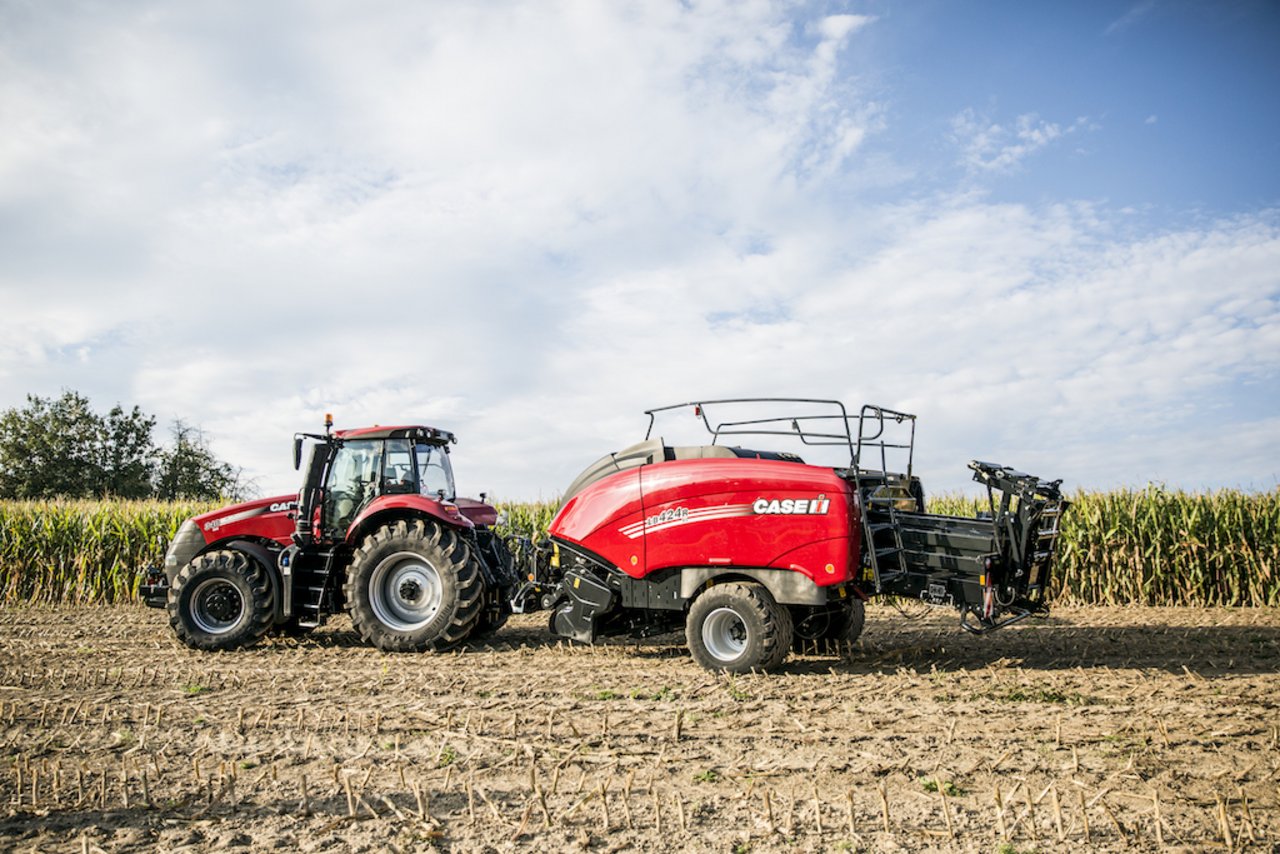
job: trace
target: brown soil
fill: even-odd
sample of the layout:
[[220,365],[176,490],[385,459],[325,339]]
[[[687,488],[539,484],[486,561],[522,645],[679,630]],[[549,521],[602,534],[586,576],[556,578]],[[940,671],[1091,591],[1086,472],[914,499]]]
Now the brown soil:
[[887,606],[872,608],[864,638],[848,661],[832,656],[792,656],[779,674],[726,678],[697,668],[676,637],[575,648],[548,639],[540,616],[518,617],[489,641],[446,655],[384,655],[361,644],[341,619],[304,640],[272,639],[245,653],[200,654],[177,645],[161,612],[135,607],[0,610],[0,849],[102,851],[267,849],[410,850],[993,850],[1046,851],[1221,848],[1228,832],[1233,846],[1265,851],[1280,848],[1280,612],[1272,610],[1061,609],[1052,617],[976,639],[961,632],[948,612],[909,621]]

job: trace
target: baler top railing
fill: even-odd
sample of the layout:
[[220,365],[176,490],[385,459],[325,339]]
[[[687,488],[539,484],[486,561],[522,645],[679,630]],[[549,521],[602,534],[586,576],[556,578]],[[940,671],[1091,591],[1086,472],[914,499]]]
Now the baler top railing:
[[[863,464],[865,454],[878,454],[881,471],[889,471],[889,453],[902,450],[906,456],[905,474],[909,477],[913,467],[915,415],[873,405],[864,405],[857,415],[851,415],[843,403],[835,400],[796,398],[741,398],[692,401],[644,410],[650,421],[644,439],[651,439],[658,414],[692,407],[715,445],[723,436],[784,436],[797,439],[806,446],[834,446],[848,448],[850,465],[857,471]],[[777,405],[822,407],[827,410],[809,414],[793,411],[760,417],[712,419],[708,407],[768,407]],[[909,424],[906,436],[886,435],[886,427],[891,424]]]
[[[723,436],[785,436],[798,439],[806,446],[840,446],[848,448],[851,464],[855,461],[855,441],[850,423],[853,419],[841,401],[803,398],[741,398],[693,401],[645,410],[650,419],[645,439],[651,438],[657,414],[692,407],[715,444]],[[708,413],[708,407],[753,405],[764,406],[775,404],[792,404],[829,407],[834,411],[816,414],[789,413],[773,416],[712,421]]]
[[[905,473],[908,478],[912,476],[914,449],[915,415],[868,404],[862,407],[858,417],[857,445],[853,455],[855,469],[863,467],[863,448],[878,449],[880,458],[880,471],[889,472],[888,458],[890,450],[906,450],[906,462]],[[890,441],[885,437],[886,417],[896,424],[909,423],[909,431],[906,440]],[[875,433],[868,433],[868,424],[875,428]]]

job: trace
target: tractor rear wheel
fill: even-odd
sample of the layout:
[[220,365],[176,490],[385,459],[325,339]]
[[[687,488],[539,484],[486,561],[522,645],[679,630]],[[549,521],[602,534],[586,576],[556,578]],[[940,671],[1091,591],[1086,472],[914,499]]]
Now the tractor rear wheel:
[[169,594],[167,607],[171,624],[179,638],[189,647],[204,650],[230,650],[256,643],[271,627],[274,614],[274,600],[270,582],[263,567],[249,555],[236,550],[224,549],[197,556],[175,575]]
[[715,586],[698,597],[690,608],[686,625],[686,639],[693,658],[706,669],[739,673],[776,668],[785,658],[791,649],[793,629],[791,615],[787,609],[776,602],[766,588],[756,583],[727,583]]
[[387,652],[442,651],[457,645],[472,631],[478,618],[484,591],[484,580],[467,546],[451,530],[423,520],[398,521],[377,529],[358,547],[349,566],[344,591],[354,629],[367,641]]
[[861,599],[852,597],[825,608],[814,608],[793,615],[794,625],[793,650],[800,653],[813,651],[819,654],[844,654],[862,633],[865,623],[865,605]]

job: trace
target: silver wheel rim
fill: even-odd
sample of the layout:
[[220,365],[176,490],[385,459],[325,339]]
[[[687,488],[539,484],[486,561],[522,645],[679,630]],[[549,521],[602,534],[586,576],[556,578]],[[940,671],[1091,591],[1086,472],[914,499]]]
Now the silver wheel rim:
[[211,635],[221,635],[229,632],[239,624],[245,607],[243,597],[239,589],[231,582],[224,578],[210,578],[198,583],[191,596],[191,619],[201,631]]
[[709,613],[703,622],[701,632],[703,644],[710,655],[719,661],[728,662],[735,660],[741,656],[747,646],[747,628],[740,615],[729,607],[720,607]]
[[375,615],[382,624],[395,631],[408,632],[417,630],[428,624],[439,610],[443,599],[443,584],[438,570],[420,555],[412,552],[401,552],[385,558],[373,571],[369,585],[370,604]]

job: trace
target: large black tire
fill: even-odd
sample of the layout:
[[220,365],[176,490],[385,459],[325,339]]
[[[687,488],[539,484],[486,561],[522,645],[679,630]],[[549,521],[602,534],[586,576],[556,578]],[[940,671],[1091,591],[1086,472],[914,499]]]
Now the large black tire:
[[480,639],[492,635],[506,624],[512,613],[510,603],[501,599],[495,602],[487,603],[482,607],[475,624],[468,639]]
[[861,599],[852,597],[846,600],[832,604],[828,607],[804,609],[793,613],[794,629],[793,650],[800,653],[814,652],[818,654],[845,654],[860,636],[865,624],[865,605]]
[[226,548],[197,556],[175,575],[169,594],[167,607],[171,624],[180,640],[190,647],[203,650],[230,650],[254,644],[271,628],[274,615],[274,597],[266,569],[246,553]]
[[792,619],[788,610],[776,602],[766,588],[759,584],[734,582],[715,586],[698,597],[690,608],[686,624],[686,640],[694,660],[707,669],[737,673],[772,669],[781,664],[791,649],[793,630]]
[[472,631],[478,618],[485,588],[483,578],[466,545],[451,530],[422,520],[400,521],[380,527],[367,537],[356,551],[348,570],[344,592],[354,629],[367,641],[386,652],[443,651],[459,644]]

